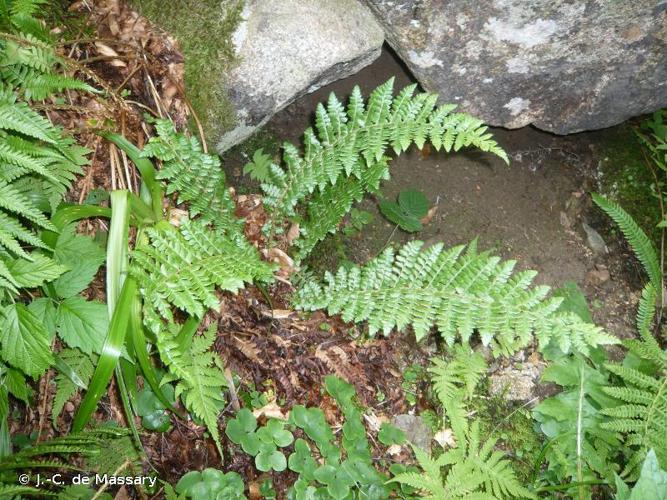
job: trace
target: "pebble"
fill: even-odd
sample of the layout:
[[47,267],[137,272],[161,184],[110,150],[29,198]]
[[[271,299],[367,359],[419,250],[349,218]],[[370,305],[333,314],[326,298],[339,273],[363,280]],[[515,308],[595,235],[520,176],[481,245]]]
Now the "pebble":
[[587,237],[587,242],[590,248],[596,253],[608,253],[608,248],[604,240],[601,235],[584,221],[582,221],[582,227],[586,233]]

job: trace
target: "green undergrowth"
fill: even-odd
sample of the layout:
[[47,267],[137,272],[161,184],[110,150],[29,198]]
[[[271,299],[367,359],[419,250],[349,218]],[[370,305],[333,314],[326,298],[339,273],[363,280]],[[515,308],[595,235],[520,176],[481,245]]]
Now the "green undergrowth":
[[231,36],[239,23],[243,2],[239,0],[185,0],[177,2],[165,2],[158,0],[132,0],[131,4],[143,15],[176,38],[180,45],[185,61],[185,82],[187,95],[203,125],[207,136],[213,138],[234,125],[235,115],[227,96],[224,78],[234,63],[234,48]]
[[501,395],[486,395],[482,393],[470,405],[476,409],[476,415],[480,422],[481,431],[482,435],[493,435],[499,438],[497,447],[505,451],[512,460],[514,469],[522,484],[528,484],[532,483],[535,463],[539,463],[539,456],[543,443],[540,435],[535,432],[533,419],[529,407],[519,402],[508,401]]
[[654,241],[659,241],[659,231],[655,227],[655,221],[661,218],[655,191],[655,181],[644,155],[639,141],[630,124],[624,124],[604,131],[602,137],[602,157],[598,166],[598,180],[600,192],[624,207],[633,218],[650,237]]

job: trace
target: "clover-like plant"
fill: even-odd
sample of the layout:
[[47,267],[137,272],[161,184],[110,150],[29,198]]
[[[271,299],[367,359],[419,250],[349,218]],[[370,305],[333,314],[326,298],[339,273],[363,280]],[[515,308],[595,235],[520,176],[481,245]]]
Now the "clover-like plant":
[[275,419],[269,419],[265,425],[257,430],[257,419],[249,409],[241,409],[233,420],[229,420],[225,432],[228,438],[236,444],[240,445],[244,452],[255,457],[255,464],[258,470],[265,472],[272,470],[279,472],[287,469],[287,460],[285,455],[277,449],[288,446],[295,440],[292,433],[285,429],[285,422]]
[[244,484],[242,478],[238,473],[234,472],[223,473],[222,471],[212,468],[208,468],[202,471],[192,471],[185,474],[178,482],[175,489],[178,494],[197,500],[244,500],[247,498],[244,493]]

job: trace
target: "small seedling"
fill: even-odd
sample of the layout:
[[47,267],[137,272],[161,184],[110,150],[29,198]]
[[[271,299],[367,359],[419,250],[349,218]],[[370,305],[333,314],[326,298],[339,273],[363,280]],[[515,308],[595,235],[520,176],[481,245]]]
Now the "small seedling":
[[343,229],[343,233],[347,236],[353,236],[361,232],[364,226],[372,222],[373,218],[373,214],[369,212],[352,208],[350,212],[350,218],[348,223]]
[[397,225],[406,232],[416,232],[422,229],[421,219],[427,215],[429,208],[429,201],[422,191],[411,189],[399,192],[398,201],[384,200],[379,203],[379,207],[382,214],[390,221]]

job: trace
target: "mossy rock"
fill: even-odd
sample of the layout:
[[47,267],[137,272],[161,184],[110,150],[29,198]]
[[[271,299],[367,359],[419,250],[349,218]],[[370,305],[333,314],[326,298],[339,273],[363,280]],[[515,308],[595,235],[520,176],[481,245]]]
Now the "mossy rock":
[[202,123],[207,137],[212,138],[218,137],[235,124],[235,112],[228,99],[224,76],[228,73],[235,63],[232,35],[240,22],[243,0],[182,0],[175,2],[166,2],[159,0],[131,0],[131,5],[157,26],[163,29],[176,38],[180,45],[185,61],[185,82],[187,96]]
[[621,205],[654,241],[659,241],[659,231],[655,226],[661,219],[659,204],[654,187],[655,179],[651,170],[650,160],[642,148],[632,126],[627,123],[616,127],[608,129],[603,132],[601,141],[602,153],[598,168],[598,180],[600,192]]

